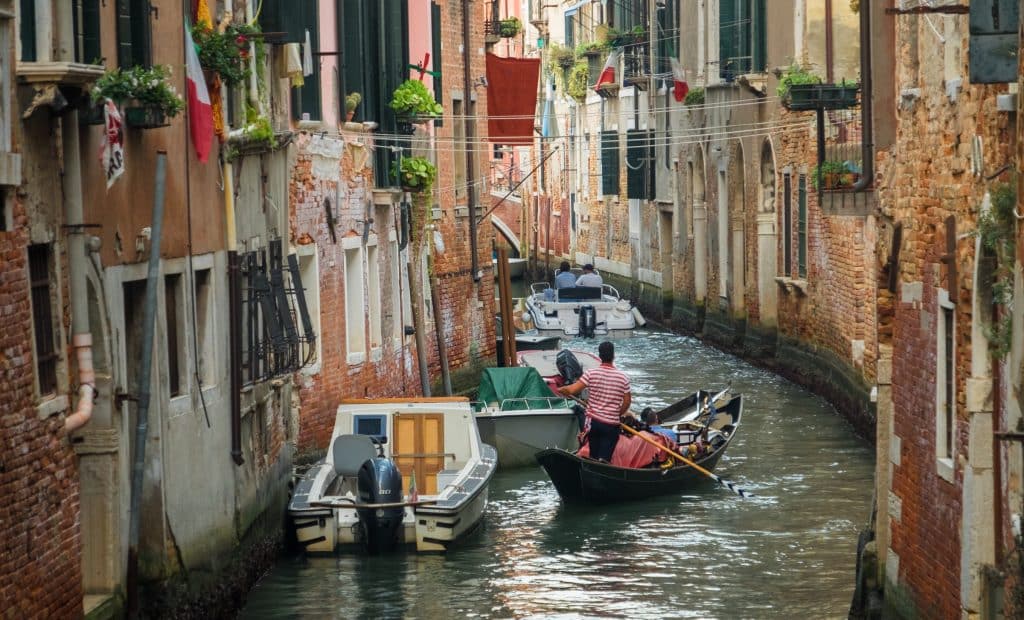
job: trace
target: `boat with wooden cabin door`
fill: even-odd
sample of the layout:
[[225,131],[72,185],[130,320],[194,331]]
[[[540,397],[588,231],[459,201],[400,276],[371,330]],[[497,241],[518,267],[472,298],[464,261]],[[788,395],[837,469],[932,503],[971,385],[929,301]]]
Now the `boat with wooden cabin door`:
[[489,483],[497,467],[496,450],[481,441],[468,398],[435,398],[345,400],[339,405],[327,455],[304,474],[295,489],[287,510],[299,543],[309,553],[329,553],[343,549],[364,550],[372,553],[411,547],[420,552],[444,552],[470,534],[480,525],[486,509]]

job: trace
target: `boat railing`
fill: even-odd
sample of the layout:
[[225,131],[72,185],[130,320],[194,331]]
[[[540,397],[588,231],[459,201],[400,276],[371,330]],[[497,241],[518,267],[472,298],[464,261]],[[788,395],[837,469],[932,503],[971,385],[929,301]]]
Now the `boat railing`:
[[531,293],[534,294],[542,294],[544,290],[552,288],[548,282],[535,282],[530,285]]
[[607,284],[602,284],[602,294],[607,295],[613,296],[617,300],[621,299],[620,295],[616,288],[611,285]]
[[[564,398],[552,396],[553,397],[519,397],[502,399],[498,405],[497,411],[526,411],[556,409],[566,409],[570,408],[569,402]],[[489,409],[494,409],[493,403],[473,402],[475,410],[479,411]]]

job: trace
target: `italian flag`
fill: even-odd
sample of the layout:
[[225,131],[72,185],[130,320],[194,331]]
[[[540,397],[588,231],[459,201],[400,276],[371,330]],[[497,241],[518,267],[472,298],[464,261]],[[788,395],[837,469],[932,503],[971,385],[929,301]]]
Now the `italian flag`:
[[615,49],[610,53],[601,73],[598,78],[596,83],[594,86],[595,89],[601,85],[615,83],[616,81],[615,73],[618,62],[619,50]]
[[195,147],[198,160],[202,163],[207,162],[212,143],[214,133],[211,101],[189,26],[186,23],[185,30],[187,103],[191,139]]

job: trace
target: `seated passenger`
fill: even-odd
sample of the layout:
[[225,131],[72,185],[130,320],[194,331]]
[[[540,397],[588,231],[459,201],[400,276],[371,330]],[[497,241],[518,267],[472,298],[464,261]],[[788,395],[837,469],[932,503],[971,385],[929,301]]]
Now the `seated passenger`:
[[603,284],[603,280],[600,275],[595,272],[593,265],[588,263],[584,265],[582,269],[583,273],[575,282],[575,287],[596,287],[600,288]]
[[670,439],[675,444],[678,440],[676,432],[668,428],[660,426],[657,413],[650,407],[648,407],[643,410],[642,414],[643,422],[649,426],[651,432],[655,432],[663,435]]
[[576,287],[576,276],[571,272],[571,268],[568,261],[562,261],[560,265],[560,269],[555,278],[555,288],[558,289]]

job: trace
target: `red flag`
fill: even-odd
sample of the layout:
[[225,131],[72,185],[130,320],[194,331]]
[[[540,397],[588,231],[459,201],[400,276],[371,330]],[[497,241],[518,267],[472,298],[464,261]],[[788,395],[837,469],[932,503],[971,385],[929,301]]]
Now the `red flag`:
[[418,492],[416,486],[415,470],[413,470],[410,477],[410,483],[408,497],[408,502],[417,502],[419,498]]
[[200,162],[205,163],[208,159],[214,133],[211,101],[189,26],[186,23],[185,30],[186,64],[187,73],[186,77],[188,112],[191,138]]
[[674,83],[673,93],[674,97],[677,102],[683,102],[689,91],[689,88],[685,72],[676,58],[672,58],[671,61],[673,73]]
[[595,89],[604,84],[611,84],[616,82],[616,68],[618,63],[619,51],[618,49],[614,49],[610,54],[599,77],[594,87]]
[[537,89],[540,67],[540,58],[507,58],[488,53],[486,59],[488,126],[488,140],[494,143],[510,145],[514,144],[527,145],[532,144],[533,139],[537,100]]

